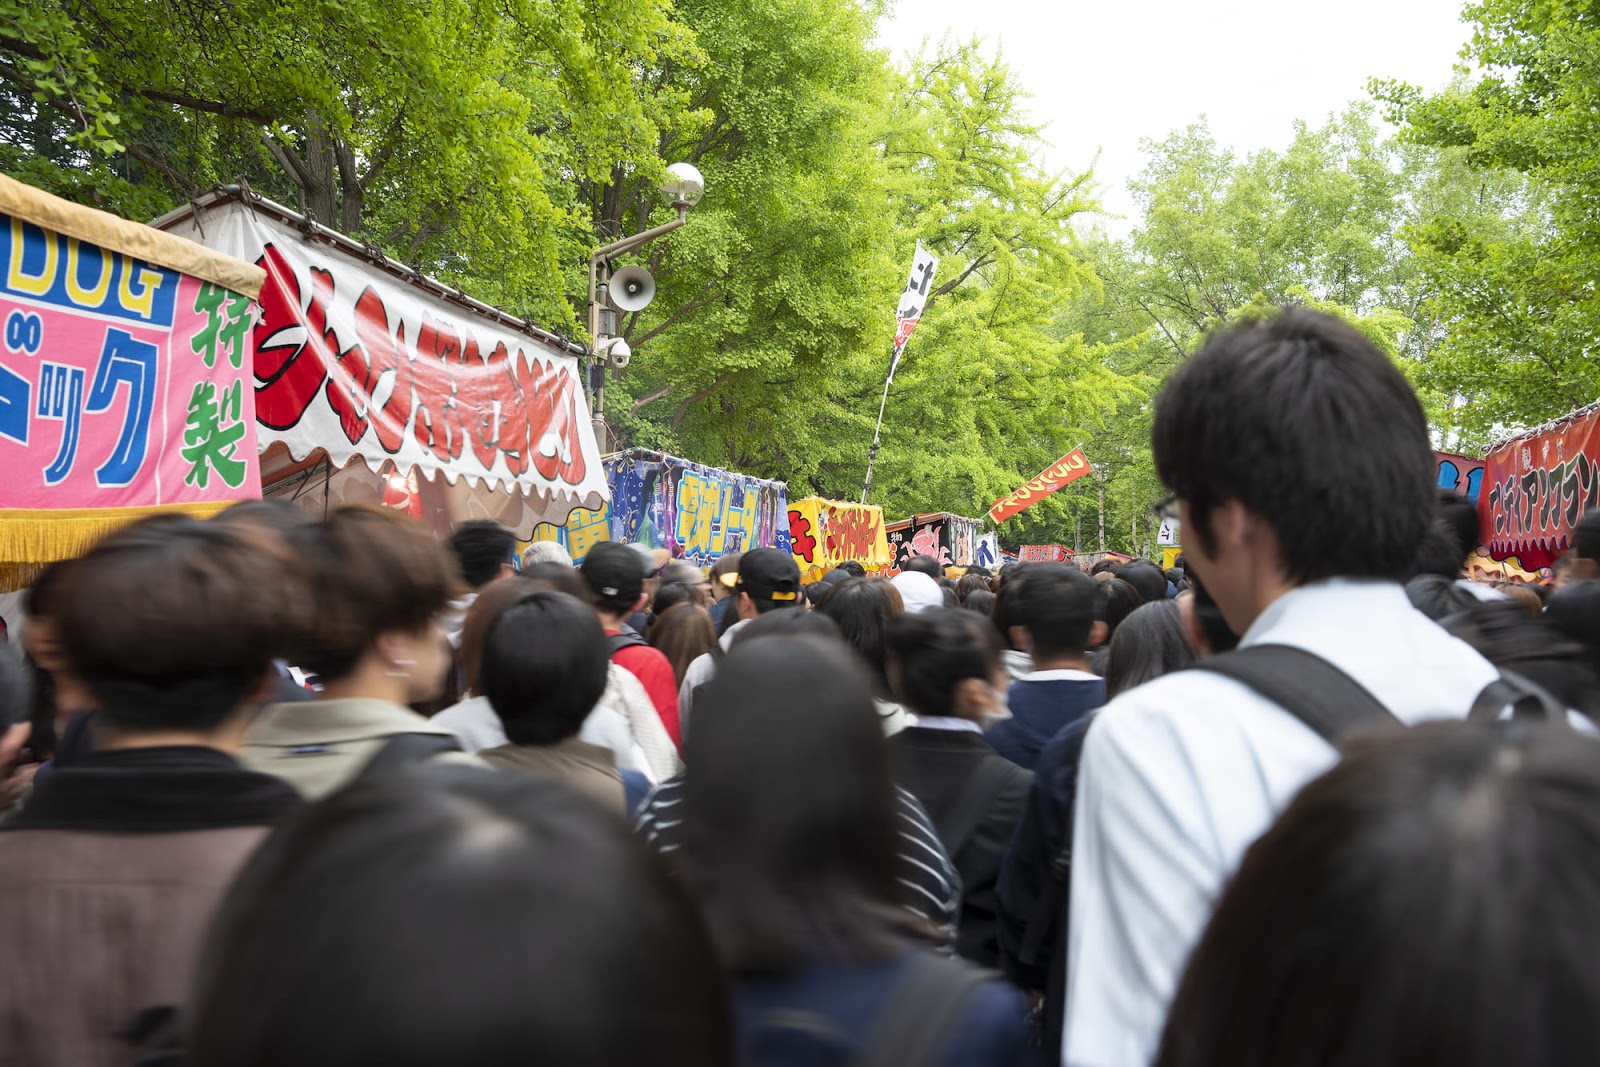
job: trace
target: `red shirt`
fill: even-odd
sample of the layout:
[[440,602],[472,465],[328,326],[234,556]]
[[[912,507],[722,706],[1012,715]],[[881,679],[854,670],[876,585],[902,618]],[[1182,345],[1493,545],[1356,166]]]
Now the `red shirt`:
[[[658,649],[645,645],[635,645],[622,648],[612,653],[612,660],[636,677],[649,695],[667,733],[681,754],[682,746],[678,702],[678,688],[670,661]],[[607,629],[608,636],[621,631],[615,629]]]

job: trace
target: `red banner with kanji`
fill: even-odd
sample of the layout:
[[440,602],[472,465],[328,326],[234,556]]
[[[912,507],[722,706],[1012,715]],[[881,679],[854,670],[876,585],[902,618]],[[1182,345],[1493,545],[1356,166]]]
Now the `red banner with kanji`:
[[1556,422],[1492,448],[1486,459],[1479,505],[1485,543],[1496,560],[1517,556],[1529,572],[1548,566],[1570,546],[1572,532],[1586,511],[1600,505],[1600,409],[1594,409]]
[[1091,469],[1081,449],[1076,449],[1062,458],[994,504],[988,513],[991,520],[996,523],[1002,522],[1026,509],[1045,497],[1087,474]]

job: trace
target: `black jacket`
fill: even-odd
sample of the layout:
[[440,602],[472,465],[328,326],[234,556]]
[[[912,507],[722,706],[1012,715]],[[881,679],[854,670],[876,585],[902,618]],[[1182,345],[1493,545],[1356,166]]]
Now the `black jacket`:
[[[929,813],[963,881],[962,912],[956,945],[961,956],[985,966],[996,966],[998,959],[995,886],[1004,856],[1027,799],[1034,775],[999,756],[979,732],[911,727],[891,737],[889,741],[897,783],[917,797]],[[982,812],[974,826],[966,811]],[[963,818],[972,829],[962,838]]]

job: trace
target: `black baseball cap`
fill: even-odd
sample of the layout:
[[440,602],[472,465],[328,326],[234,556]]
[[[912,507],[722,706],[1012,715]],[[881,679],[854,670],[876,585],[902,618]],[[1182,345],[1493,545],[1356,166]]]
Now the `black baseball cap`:
[[606,541],[593,545],[579,569],[600,607],[631,609],[642,594],[645,575],[645,565],[640,555],[627,545],[616,542]]
[[746,551],[739,562],[736,591],[744,592],[754,600],[766,600],[780,602],[799,601],[800,573],[793,556],[778,549],[762,547]]

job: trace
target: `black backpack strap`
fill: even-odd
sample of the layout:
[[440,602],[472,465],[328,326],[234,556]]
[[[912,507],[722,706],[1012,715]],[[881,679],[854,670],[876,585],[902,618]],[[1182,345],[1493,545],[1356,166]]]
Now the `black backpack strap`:
[[445,753],[462,751],[455,736],[446,734],[424,733],[402,733],[391,736],[365,765],[359,773],[359,778],[403,769]]
[[985,758],[976,765],[972,774],[955,798],[948,818],[945,832],[940,835],[947,853],[953,860],[969,841],[990,811],[996,798],[1011,778],[1011,764],[1002,757]]
[[959,1018],[959,1007],[978,986],[991,977],[990,973],[959,960],[921,951],[914,953],[903,974],[891,992],[852,1067],[923,1067],[934,1062]]
[[1036,966],[1040,959],[1040,951],[1060,916],[1070,875],[1072,847],[1071,821],[1075,816],[1075,801],[1068,811],[1068,826],[1065,842],[1052,859],[1048,880],[1036,900],[1017,953],[1018,962],[1030,966]]
[[1347,734],[1366,727],[1401,724],[1399,720],[1363,686],[1327,660],[1311,652],[1289,645],[1269,644],[1246,647],[1201,661],[1186,669],[1209,671],[1236,680],[1284,709],[1331,744],[1336,744]]
[[610,644],[610,653],[614,654],[622,649],[630,647],[643,646],[647,644],[646,640],[635,630],[625,624],[620,631],[608,636]]
[[1547,690],[1523,676],[1510,671],[1502,671],[1501,676],[1487,685],[1476,698],[1468,716],[1470,722],[1492,722],[1498,720],[1509,706],[1515,719],[1535,719],[1564,724],[1568,722],[1566,707]]

